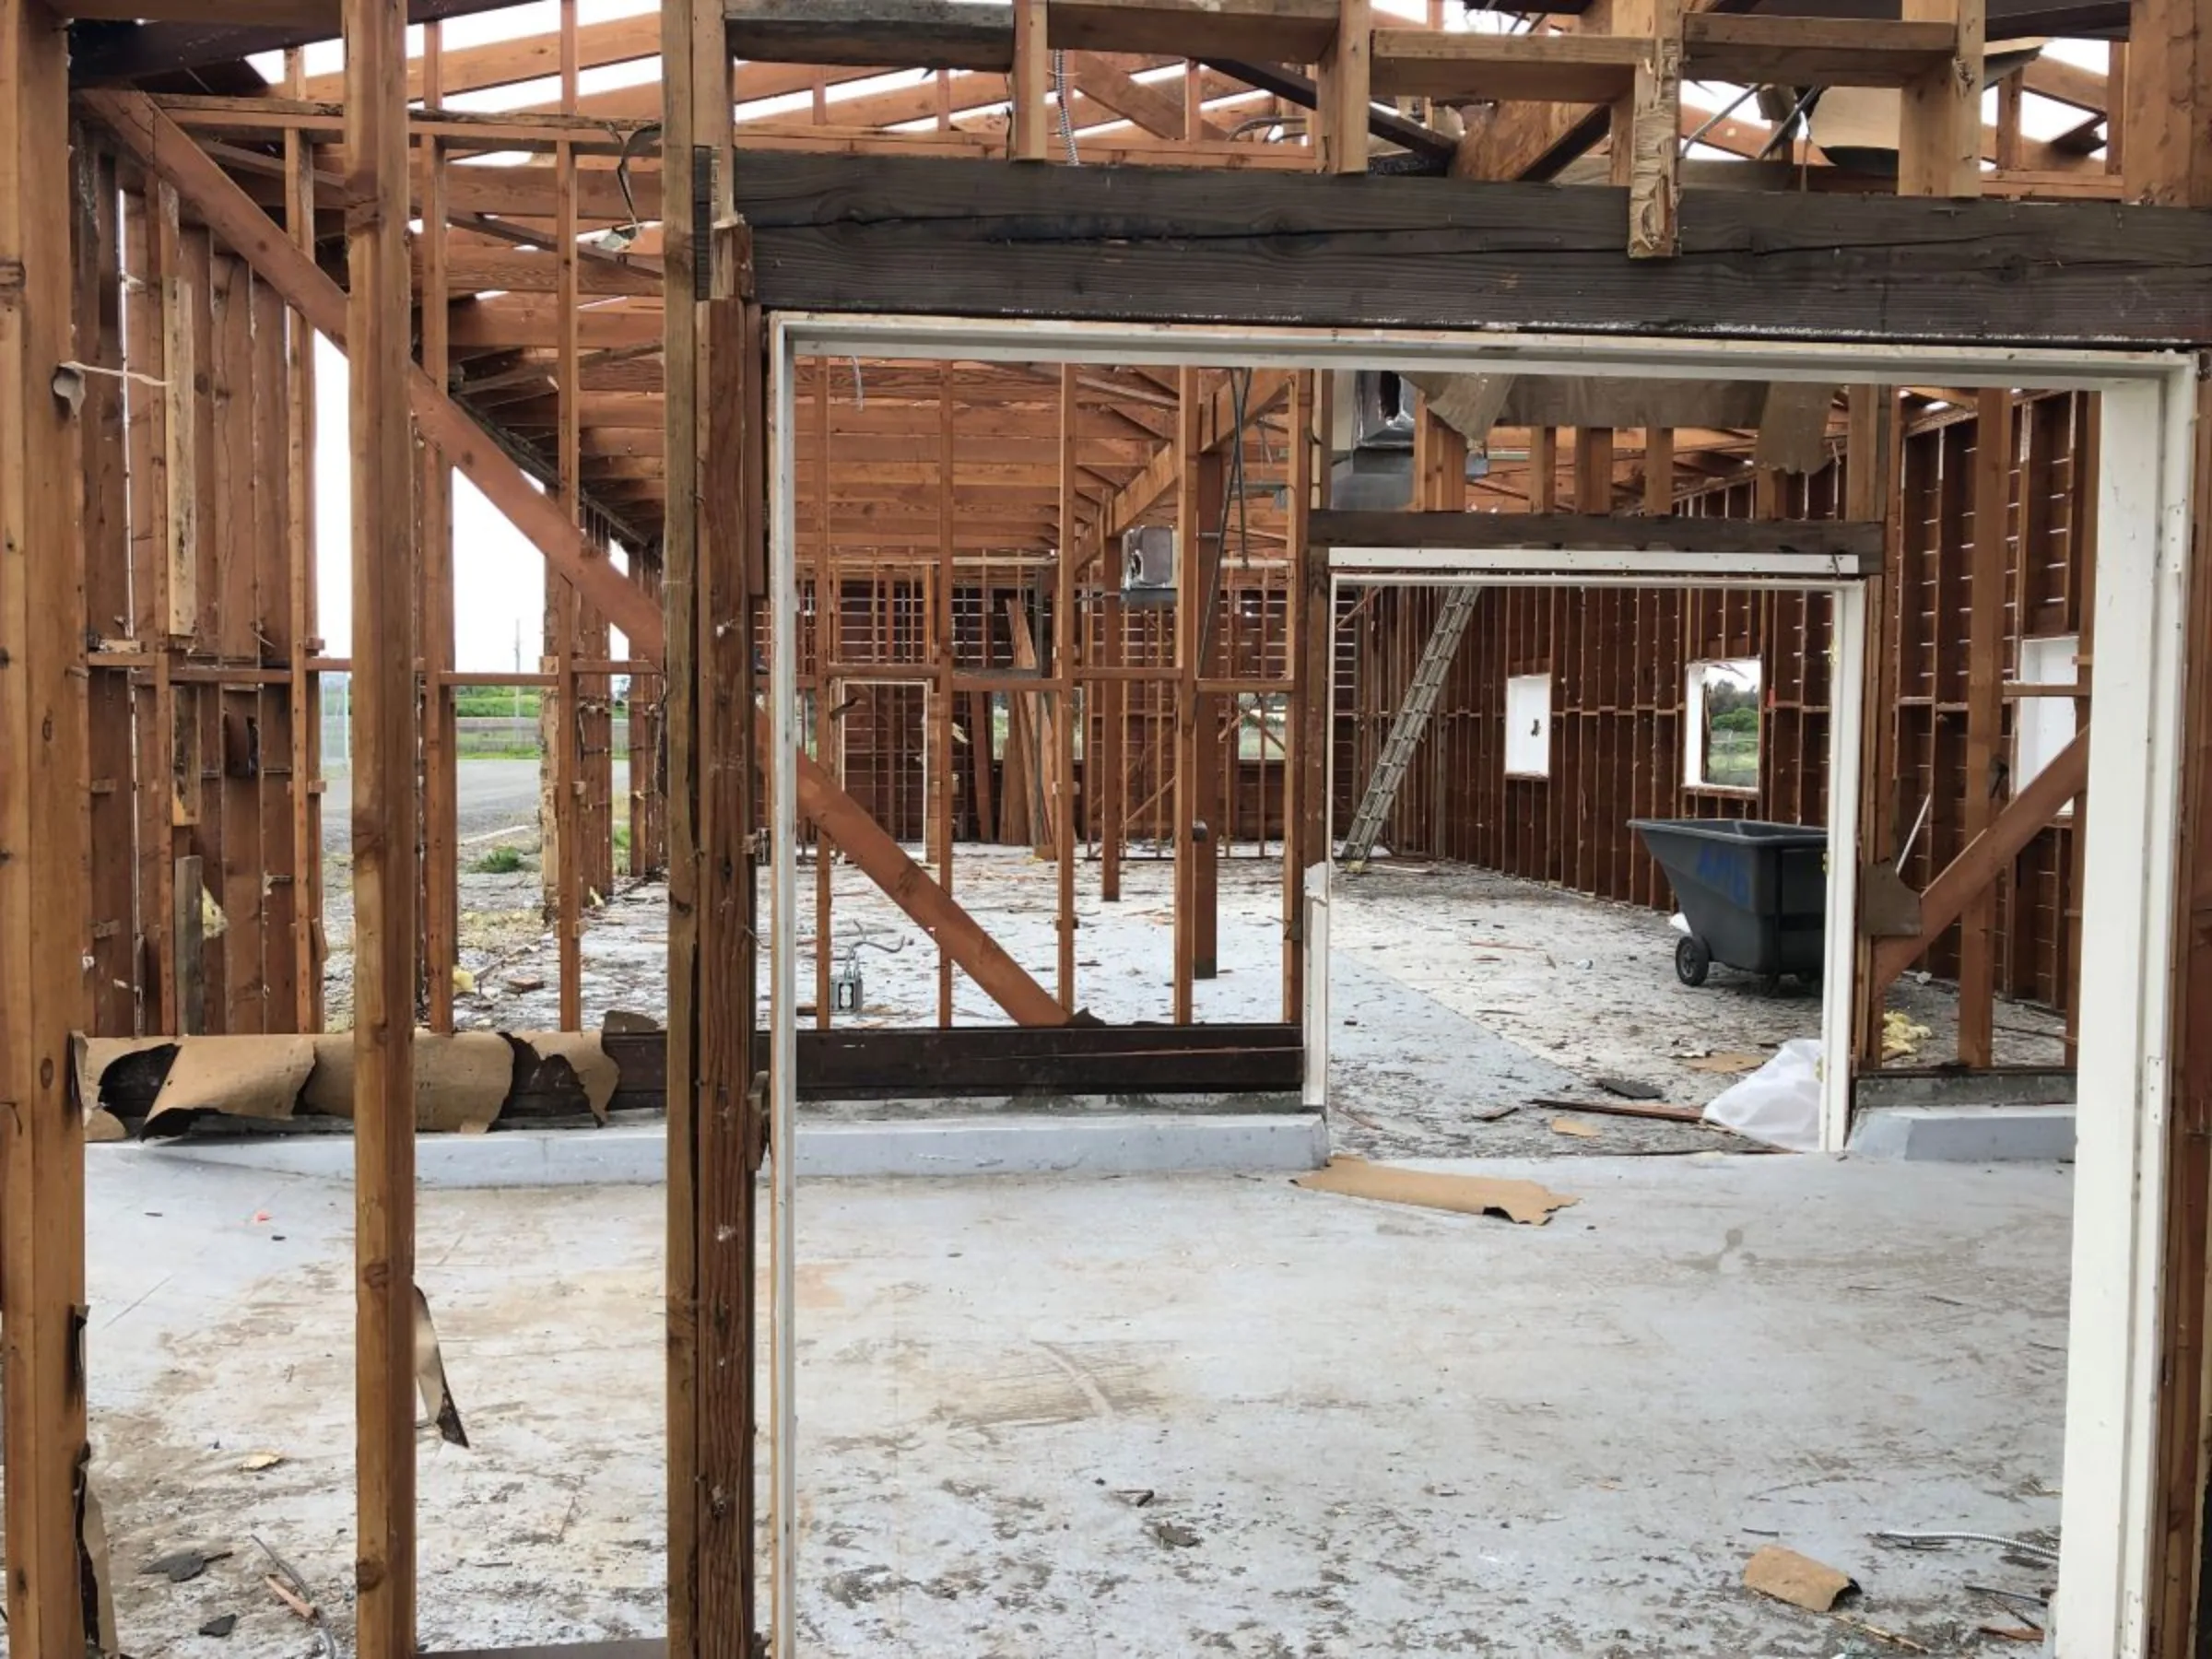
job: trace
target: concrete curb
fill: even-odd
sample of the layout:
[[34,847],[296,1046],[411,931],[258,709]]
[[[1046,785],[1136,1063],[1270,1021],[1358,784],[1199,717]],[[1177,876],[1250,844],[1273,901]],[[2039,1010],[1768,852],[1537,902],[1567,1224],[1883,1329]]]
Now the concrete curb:
[[1882,1107],[1860,1114],[1849,1149],[1859,1157],[1912,1161],[1992,1162],[2000,1161],[2071,1161],[2075,1153],[2075,1108],[2070,1105],[1967,1106],[1948,1107]]

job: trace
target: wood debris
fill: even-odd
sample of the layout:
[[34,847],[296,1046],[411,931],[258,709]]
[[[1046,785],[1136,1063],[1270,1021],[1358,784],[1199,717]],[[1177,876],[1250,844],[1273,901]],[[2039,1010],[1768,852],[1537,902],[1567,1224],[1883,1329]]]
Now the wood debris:
[[1859,1587],[1848,1574],[1780,1545],[1767,1545],[1753,1555],[1744,1570],[1743,1582],[1751,1590],[1815,1613],[1829,1613],[1840,1598]]
[[1544,1226],[1557,1210],[1577,1204],[1577,1197],[1553,1193],[1535,1182],[1414,1171],[1347,1157],[1336,1157],[1322,1171],[1294,1179],[1293,1184],[1311,1190],[1471,1215],[1495,1215],[1523,1225]]

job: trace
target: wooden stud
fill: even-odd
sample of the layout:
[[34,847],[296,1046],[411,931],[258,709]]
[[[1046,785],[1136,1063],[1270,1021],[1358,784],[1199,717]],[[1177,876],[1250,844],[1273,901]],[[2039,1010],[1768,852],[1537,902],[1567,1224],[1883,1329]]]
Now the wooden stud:
[[1050,154],[1050,124],[1054,117],[1045,97],[1053,80],[1046,27],[1046,0],[1013,0],[1014,62],[1011,78],[1013,159],[1023,161],[1044,161]]
[[405,17],[390,0],[345,0],[347,242],[350,282],[345,331],[349,357],[353,612],[356,637],[377,646],[359,653],[352,677],[355,1002],[357,1622],[361,1659],[415,1659],[416,1567],[413,1026],[416,986],[416,609],[420,577],[410,516],[414,474],[408,411],[411,290],[406,240],[408,168]]
[[[121,234],[114,159],[81,128],[72,135],[76,323],[78,357],[108,372],[85,375],[77,417],[82,488],[83,624],[87,638],[110,638],[129,630],[131,563],[123,381]],[[92,923],[83,1030],[97,1035],[131,1035],[136,1031],[138,979],[133,918],[135,877],[132,691],[129,677],[92,667],[87,679],[88,916]]]
[[1293,375],[1288,418],[1288,544],[1297,563],[1288,589],[1286,628],[1289,689],[1287,693],[1284,823],[1284,886],[1283,1019],[1302,1020],[1306,978],[1305,870],[1326,857],[1325,753],[1330,714],[1327,705],[1328,655],[1334,634],[1325,548],[1314,547],[1305,530],[1315,490],[1316,425],[1321,421],[1311,371]]
[[58,19],[34,0],[0,0],[0,1388],[6,1392],[6,1603],[12,1652],[74,1658],[86,1651],[87,1571],[78,1542],[88,1461],[83,1344],[85,1316],[83,1136],[69,1038],[84,1009],[88,904],[86,737],[78,677],[84,671],[84,581],[75,517],[79,447],[67,403],[54,394],[55,367],[72,358],[66,35]]
[[[1092,751],[1086,747],[1085,783],[1088,797],[1100,803],[1098,827],[1101,902],[1119,902],[1128,795],[1127,741],[1130,699],[1128,683],[1110,677],[1096,685],[1100,706],[1095,792],[1093,788]],[[1101,666],[1111,671],[1126,665],[1127,619],[1119,587],[1110,576],[1100,595]]]
[[[831,700],[838,696],[840,683],[830,676],[830,664],[837,653],[837,619],[841,593],[827,517],[818,530],[813,571],[815,614],[815,731],[817,762],[839,776],[842,768],[832,760],[838,741]],[[833,1008],[833,851],[816,825],[815,829],[815,989],[818,1030],[830,1030]],[[818,375],[814,382],[812,408],[817,438],[814,487],[821,500],[828,500],[831,441],[829,379]]]
[[[669,863],[668,1212],[667,1259],[668,1653],[671,1659],[750,1659],[759,1628],[755,1576],[755,1176],[761,1154],[762,1102],[755,1087],[753,602],[762,524],[745,516],[764,479],[766,439],[758,312],[739,293],[738,243],[715,257],[713,222],[730,212],[728,58],[721,8],[700,0],[662,0],[667,514],[664,535]],[[706,465],[709,454],[740,456],[739,465]]]
[[[956,429],[951,368],[941,366],[938,395],[940,487],[936,584],[931,609],[932,659],[937,672],[931,702],[931,741],[934,756],[930,775],[935,791],[931,831],[937,855],[939,887],[949,897],[953,891],[953,829],[951,766],[955,661],[956,506],[953,480],[956,468]],[[940,1029],[952,1025],[954,993],[953,962],[948,945],[939,938],[937,1017]]]
[[[2011,393],[1992,387],[1979,394],[1972,499],[1973,524],[1967,670],[1967,726],[1962,832],[1970,843],[1983,833],[1994,817],[2003,780],[1999,770],[2009,510],[2015,432]],[[1969,1066],[1986,1067],[1994,1063],[1994,1006],[1999,887],[2006,884],[2008,864],[1992,869],[1992,885],[1972,896],[1961,912],[1958,1058]]]
[[1055,769],[1061,795],[1057,810],[1057,880],[1056,901],[1058,1001],[1072,1015],[1077,1006],[1076,956],[1075,849],[1077,832],[1076,811],[1076,740],[1077,684],[1075,563],[1077,515],[1077,371],[1073,364],[1063,364],[1060,372],[1060,492],[1054,599],[1053,673],[1057,716]]
[[1371,15],[1371,0],[1337,0],[1335,35],[1316,66],[1317,96],[1315,116],[1318,171],[1335,173],[1364,172],[1368,167]]
[[1175,525],[1174,660],[1176,670],[1172,765],[1174,876],[1171,1006],[1173,1022],[1185,1025],[1193,1021],[1193,980],[1195,971],[1198,842],[1195,834],[1200,797],[1197,682],[1201,670],[1203,594],[1200,549],[1204,530],[1198,475],[1201,453],[1199,371],[1185,366],[1178,370],[1175,450],[1180,473]]
[[[321,678],[307,666],[315,651],[317,565],[314,544],[314,337],[303,316],[295,310],[287,315],[285,387],[287,438],[286,547],[289,570],[292,823],[295,899],[293,920],[298,976],[292,1029],[310,1032],[322,1030],[324,1014],[321,768]],[[286,231],[296,245],[312,258],[315,241],[315,177],[312,158],[300,134],[288,132],[284,138]],[[304,53],[295,48],[286,55],[287,89],[296,94],[304,76]]]
[[[559,1023],[564,1030],[582,1029],[582,949],[583,924],[582,725],[576,665],[582,621],[577,587],[566,578],[548,572],[546,590],[547,668],[556,683],[540,695],[553,810],[545,823],[557,940]],[[580,301],[575,147],[563,142],[555,149],[556,201],[555,256],[557,308],[560,322],[556,348],[557,456],[558,500],[571,523],[582,524],[579,305]],[[577,96],[576,0],[562,0],[558,13],[563,111],[573,111]]]
[[1628,132],[1615,132],[1616,181],[1629,188],[1628,253],[1631,258],[1672,258],[1678,246],[1678,211],[1683,58],[1681,0],[1651,0],[1653,35],[1636,66]]
[[1957,31],[1954,54],[1940,70],[1906,87],[1900,94],[1898,193],[1913,196],[1974,196],[1981,193],[1983,76],[1985,27],[1985,0],[1903,0],[1902,21],[1953,24]]
[[[1863,727],[1859,831],[1863,859],[1870,865],[1893,860],[1899,846],[1897,723],[1899,667],[1893,611],[1900,602],[1897,394],[1887,386],[1868,384],[1851,387],[1845,458],[1846,517],[1861,522],[1880,522],[1884,528],[1884,566],[1880,580],[1865,584],[1865,632],[1869,653]],[[1861,1068],[1879,1067],[1883,1054],[1885,1004],[1871,983],[1873,941],[1859,934],[1853,980],[1854,1065]]]
[[[424,971],[428,1025],[435,1032],[453,1030],[453,980],[459,959],[457,720],[453,688],[444,677],[453,668],[454,617],[453,526],[450,465],[434,441],[420,445],[418,495],[423,582],[421,604],[424,717],[423,751]],[[428,295],[444,293],[447,241],[446,167],[440,142],[427,136],[418,143],[420,229],[417,238]],[[440,386],[447,382],[449,307],[430,301],[422,305],[419,359],[424,372]],[[442,23],[425,24],[419,75],[427,105],[443,102]]]

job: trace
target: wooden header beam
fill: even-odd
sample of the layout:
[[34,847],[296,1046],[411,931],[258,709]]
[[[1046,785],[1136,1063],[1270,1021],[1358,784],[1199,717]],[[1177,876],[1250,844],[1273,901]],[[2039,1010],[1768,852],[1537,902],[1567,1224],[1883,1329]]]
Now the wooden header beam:
[[1677,257],[1632,263],[1622,251],[1627,192],[1433,180],[1134,168],[1021,169],[1004,162],[749,153],[737,182],[740,211],[754,229],[764,305],[778,309],[1161,322],[1241,321],[1341,327],[1511,327],[1573,333],[2131,347],[2212,343],[2212,215],[2087,202],[1953,201],[1690,190],[1681,195]]

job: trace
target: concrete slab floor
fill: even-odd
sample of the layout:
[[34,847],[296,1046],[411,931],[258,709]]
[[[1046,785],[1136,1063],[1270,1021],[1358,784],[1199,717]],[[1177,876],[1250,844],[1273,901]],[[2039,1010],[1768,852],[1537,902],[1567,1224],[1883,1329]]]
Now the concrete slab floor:
[[[2069,1175],[2061,1168],[1883,1165],[1808,1159],[1589,1159],[1482,1165],[1539,1179],[1582,1201],[1542,1230],[1301,1192],[1277,1176],[808,1182],[799,1206],[804,1651],[821,1655],[1869,1654],[1890,1650],[1823,1618],[1750,1597],[1736,1583],[1748,1554],[1776,1539],[1843,1568],[1867,1588],[1861,1616],[1942,1653],[2018,1651],[1972,1633],[1992,1616],[1964,1584],[2039,1585],[2048,1575],[1978,1549],[1900,1553],[1867,1542],[1870,1528],[2033,1530],[2057,1522]],[[114,1157],[90,1159],[93,1466],[112,1528],[126,1647],[137,1656],[305,1653],[303,1633],[262,1589],[257,1535],[296,1565],[350,1632],[350,1194],[334,1182]],[[423,1443],[421,1635],[430,1648],[654,1632],[664,1594],[659,1191],[585,1189],[424,1194],[419,1263],[472,1449]],[[185,1585],[139,1574],[145,1561],[181,1547],[234,1552]],[[193,1634],[220,1612],[243,1616],[227,1644]]]

